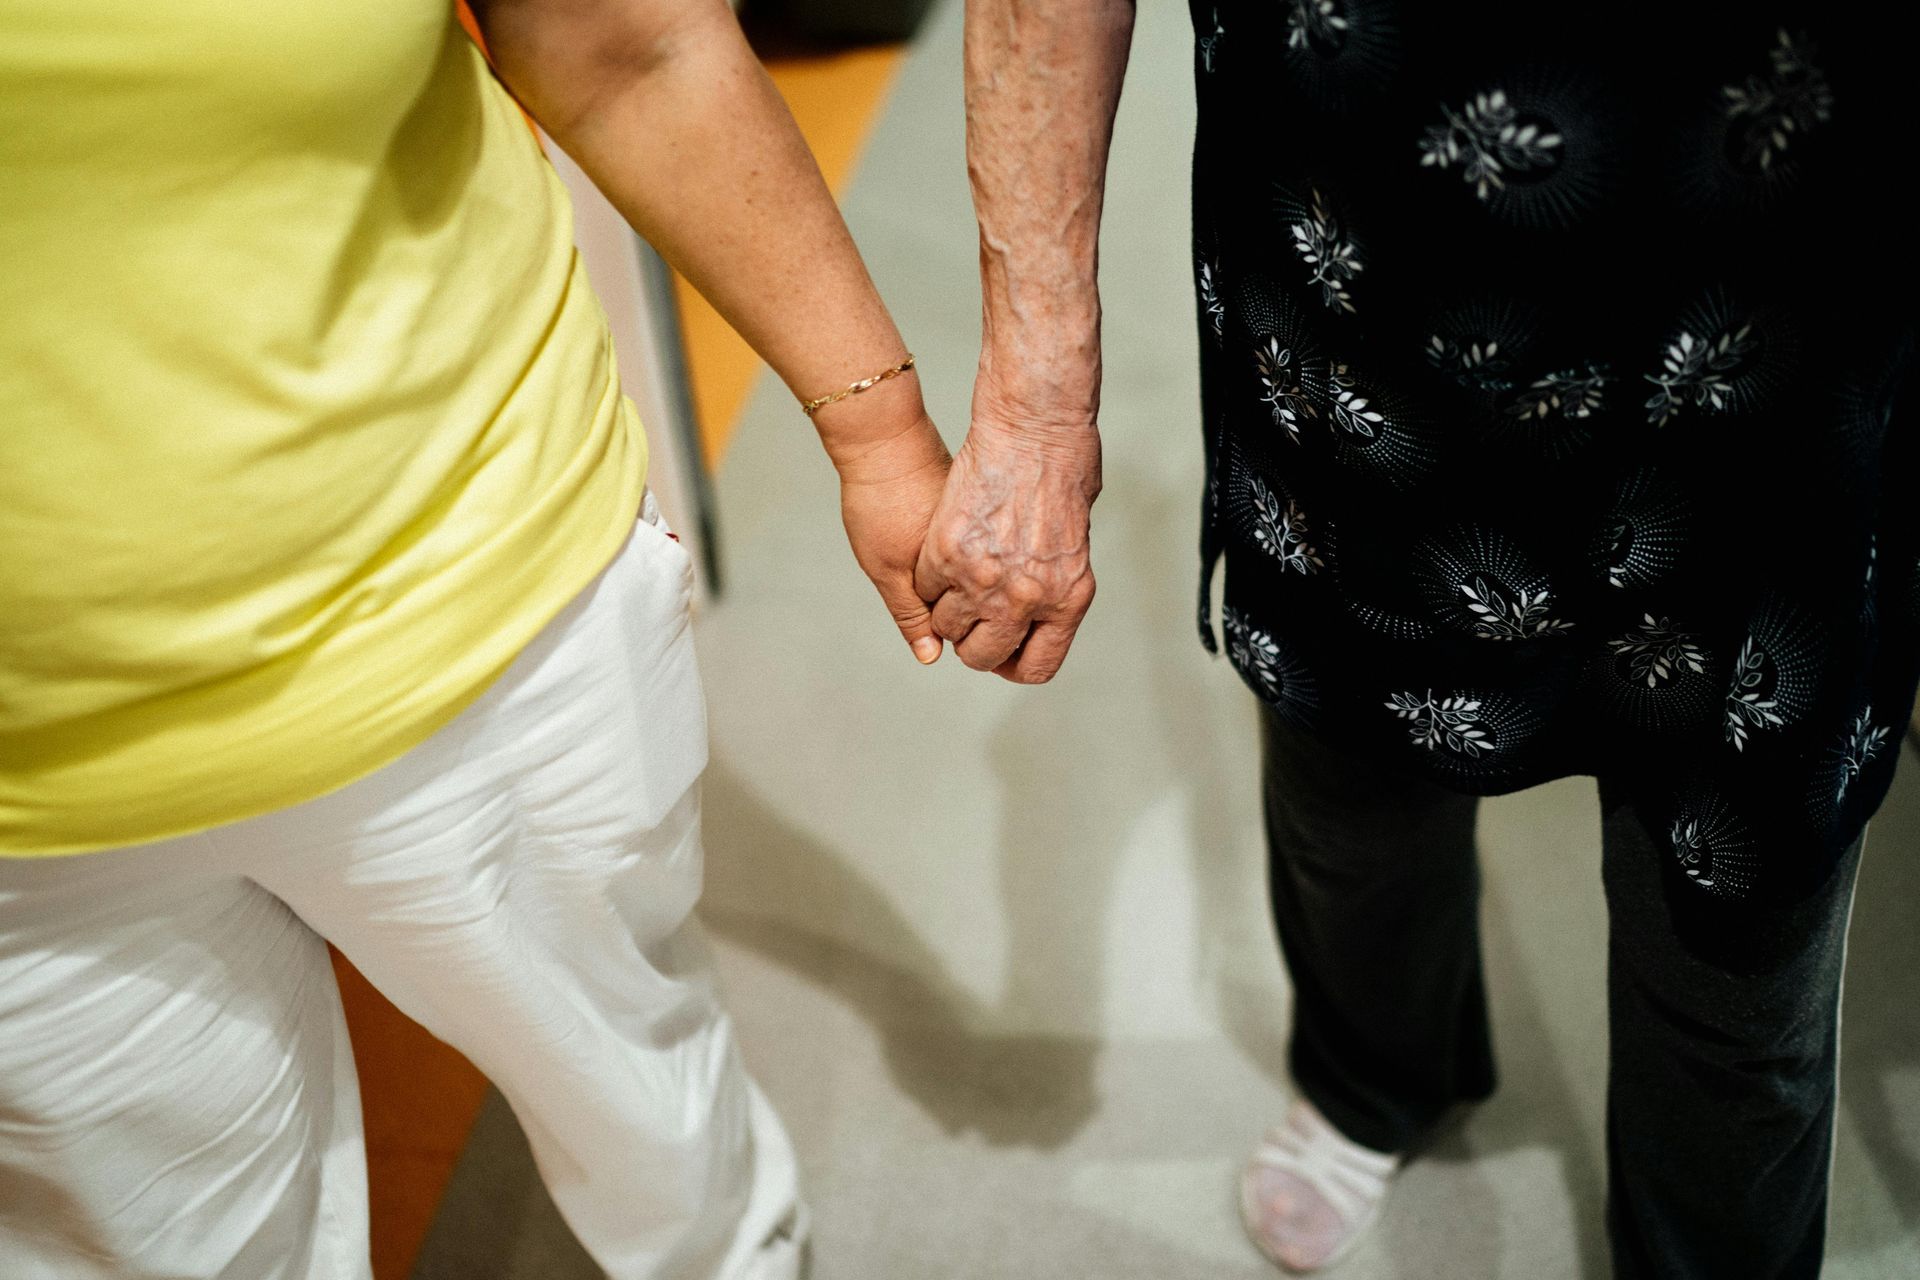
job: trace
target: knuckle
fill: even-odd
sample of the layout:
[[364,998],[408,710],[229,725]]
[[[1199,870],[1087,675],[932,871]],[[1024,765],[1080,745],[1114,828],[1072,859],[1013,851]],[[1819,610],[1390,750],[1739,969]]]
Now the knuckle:
[[1029,576],[1020,576],[1007,585],[1005,593],[1010,603],[1023,612],[1029,612],[1044,602],[1049,594],[1045,585],[1036,578]]
[[1001,576],[998,566],[991,562],[975,558],[969,560],[961,567],[958,575],[963,584],[973,592],[984,594],[998,585]]

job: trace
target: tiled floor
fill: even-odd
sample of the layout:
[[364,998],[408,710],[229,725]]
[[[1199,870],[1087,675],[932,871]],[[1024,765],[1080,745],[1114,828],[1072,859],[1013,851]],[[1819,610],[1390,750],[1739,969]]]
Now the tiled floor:
[[[817,1217],[816,1280],[1254,1279],[1270,1274],[1237,1235],[1229,1192],[1238,1158],[1283,1105],[1282,1040],[1287,994],[1264,917],[1249,704],[1229,670],[1205,659],[1192,634],[1193,531],[1200,477],[1185,244],[1189,37],[1177,6],[1143,5],[1113,174],[1108,241],[1107,489],[1095,528],[1102,594],[1063,678],[1043,691],[1011,688],[953,664],[916,669],[841,543],[830,473],[793,405],[768,383],[751,400],[720,484],[731,568],[729,594],[700,620],[715,747],[707,794],[711,887],[707,907],[747,1054],[794,1129]],[[1486,805],[1481,830],[1488,872],[1487,940],[1505,1085],[1497,1097],[1405,1176],[1376,1235],[1336,1273],[1347,1280],[1588,1280],[1606,1275],[1601,1223],[1604,933],[1592,788],[1570,780]],[[1913,1026],[1920,955],[1920,772],[1911,761],[1871,839],[1854,926],[1830,1268],[1834,1280],[1920,1278],[1920,1037]],[[912,55],[847,201],[849,216],[921,362],[935,415],[959,438],[977,337],[974,232],[962,165],[957,6],[950,5]],[[591,1274],[538,1191],[510,1117],[490,1102],[416,1275],[560,1279]]]

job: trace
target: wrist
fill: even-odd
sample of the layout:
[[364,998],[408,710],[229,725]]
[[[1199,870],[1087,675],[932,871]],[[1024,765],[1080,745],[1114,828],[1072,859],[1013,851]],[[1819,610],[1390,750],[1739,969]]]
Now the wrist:
[[1025,424],[1034,430],[1073,433],[1091,430],[1098,414],[1102,374],[1098,307],[1065,309],[1057,304],[1030,314],[988,307],[974,392],[975,418],[989,414]]
[[810,419],[832,463],[841,470],[877,449],[890,444],[929,424],[916,371],[877,384],[865,390],[820,408]]
[[1102,488],[1102,448],[1097,425],[1091,413],[1033,412],[1029,406],[996,401],[992,391],[977,388],[965,450],[977,465],[984,459],[995,459],[999,465],[1012,464],[1044,486],[1078,492],[1090,504]]
[[[1063,243],[1050,244],[1046,253],[1013,263],[1006,252],[982,252],[983,325],[981,351],[975,388],[976,418],[981,409],[1029,422],[1037,428],[1089,429],[1098,415],[1101,377],[1101,311],[1091,241],[1078,253]],[[993,241],[983,235],[983,249]]]
[[971,407],[973,426],[1030,446],[1069,449],[1097,448],[1100,371],[1097,351],[1037,361],[1029,350],[1012,359],[997,359],[984,349]]
[[821,425],[821,439],[844,487],[892,483],[930,467],[943,466],[951,460],[945,445],[916,392],[907,404],[866,406],[838,415],[837,423]]

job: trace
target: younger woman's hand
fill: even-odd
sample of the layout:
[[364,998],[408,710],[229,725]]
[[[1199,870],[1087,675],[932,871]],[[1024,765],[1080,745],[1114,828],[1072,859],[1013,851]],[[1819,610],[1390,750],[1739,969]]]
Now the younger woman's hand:
[[899,431],[835,462],[840,474],[843,523],[857,562],[874,584],[904,638],[921,664],[932,664],[942,653],[942,640],[933,632],[929,604],[914,591],[914,571],[935,509],[943,494],[951,458],[931,419],[919,411]]

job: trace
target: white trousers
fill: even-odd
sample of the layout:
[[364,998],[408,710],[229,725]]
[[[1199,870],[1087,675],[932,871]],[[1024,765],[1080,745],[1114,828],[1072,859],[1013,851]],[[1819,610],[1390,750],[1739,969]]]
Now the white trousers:
[[661,528],[651,502],[619,558],[454,723],[383,771],[316,801],[178,840],[72,858],[0,861],[0,1276],[8,1280],[217,1277],[244,1280],[361,1280],[369,1275],[365,1162],[356,1079],[324,939],[332,941],[403,1011],[463,1053],[496,1084],[519,1117],[556,1206],[598,1264],[615,1278],[780,1280],[797,1275],[805,1226],[790,1145],[774,1113],[745,1075],[691,911],[703,874],[697,781],[706,761],[705,713],[689,630],[690,561]]

